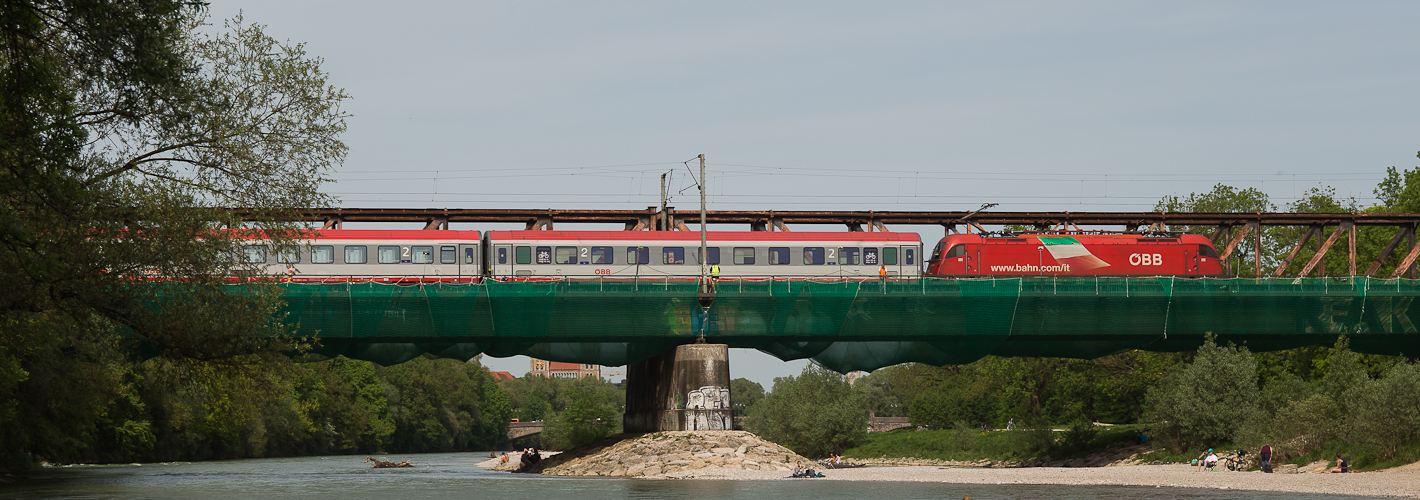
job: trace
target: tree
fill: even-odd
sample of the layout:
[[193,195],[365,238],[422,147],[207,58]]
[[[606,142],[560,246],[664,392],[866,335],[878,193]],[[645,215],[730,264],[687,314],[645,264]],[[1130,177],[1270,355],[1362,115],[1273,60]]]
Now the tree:
[[[1307,190],[1301,198],[1287,205],[1286,210],[1295,213],[1352,213],[1362,211],[1355,199],[1341,199],[1336,197],[1334,188],[1327,186],[1317,186]],[[1302,239],[1310,229],[1305,227],[1273,227],[1268,230],[1268,245],[1270,249],[1270,258],[1264,259],[1280,264],[1281,257],[1287,255]],[[1347,253],[1338,245],[1331,250],[1317,267],[1312,272],[1312,276],[1331,275],[1348,275]],[[1288,274],[1297,275],[1316,253],[1319,246],[1330,234],[1320,233],[1311,238],[1308,244],[1301,248],[1288,267]],[[1361,232],[1371,228],[1360,228]],[[1334,227],[1330,230],[1340,230]]]
[[[1364,211],[1373,213],[1417,213],[1420,209],[1420,166],[1399,171],[1393,166],[1387,169],[1386,176],[1373,191],[1381,203]],[[1398,228],[1372,227],[1364,227],[1359,230],[1358,253],[1364,255],[1374,255],[1393,239],[1397,232]],[[1406,254],[1404,242],[1401,247],[1387,256],[1378,270],[1379,275],[1389,275],[1400,264]]]
[[[1387,213],[1420,213],[1420,167],[1399,171],[1393,166],[1386,169],[1386,178],[1379,183],[1374,192]],[[1416,157],[1420,157],[1419,151]]]
[[1161,443],[1180,451],[1202,444],[1229,441],[1244,422],[1253,417],[1258,401],[1257,371],[1255,361],[1245,347],[1218,347],[1210,334],[1199,349],[1192,363],[1180,365],[1169,371],[1147,395],[1145,418]]
[[867,403],[859,392],[853,390],[843,376],[815,364],[809,364],[797,378],[793,376],[776,378],[773,389],[753,410],[748,421],[748,428],[768,440],[778,443],[806,456],[825,456],[831,453],[839,453],[865,439],[868,422]]
[[[1255,188],[1240,189],[1219,183],[1215,185],[1212,191],[1205,193],[1192,193],[1183,198],[1171,195],[1163,197],[1155,206],[1155,211],[1209,213],[1235,213],[1270,212],[1275,210],[1275,206],[1271,203],[1267,194]],[[1268,236],[1264,231],[1262,247],[1258,247],[1255,238],[1245,238],[1234,251],[1230,265],[1242,276],[1253,275],[1255,266],[1245,265],[1256,258],[1258,252],[1263,252],[1262,258],[1267,259]],[[1185,226],[1179,228],[1188,233],[1210,235],[1218,228],[1207,226]],[[1227,241],[1218,244],[1225,245]]]
[[566,450],[598,441],[613,433],[619,426],[618,411],[602,403],[594,392],[589,390],[573,392],[571,404],[563,411],[555,415],[545,423],[543,445],[551,449]]
[[122,364],[136,345],[172,358],[260,361],[241,354],[280,352],[294,347],[278,315],[281,291],[268,282],[253,282],[241,293],[231,293],[224,278],[240,271],[256,272],[228,257],[241,232],[215,229],[242,226],[223,206],[250,206],[254,221],[248,226],[284,242],[298,226],[278,220],[285,211],[329,204],[318,187],[346,154],[339,137],[346,116],[338,107],[347,94],[328,85],[318,62],[296,45],[279,43],[238,19],[226,26],[232,31],[211,37],[202,33],[203,6],[194,2],[155,0],[120,2],[20,0],[0,9],[0,260],[0,366],[0,469],[23,467],[38,457],[72,456],[87,447],[109,405],[124,398]]
[[764,398],[764,389],[759,383],[743,378],[737,378],[730,381],[731,407],[734,412],[735,416],[743,416],[748,414],[750,410]]

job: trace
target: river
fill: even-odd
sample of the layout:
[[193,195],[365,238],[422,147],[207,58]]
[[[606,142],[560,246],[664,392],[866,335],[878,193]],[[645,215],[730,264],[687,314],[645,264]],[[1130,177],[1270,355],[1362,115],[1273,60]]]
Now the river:
[[979,485],[927,483],[824,481],[807,480],[743,481],[688,480],[670,481],[549,477],[486,471],[474,466],[488,456],[485,452],[384,456],[390,460],[413,460],[418,467],[402,469],[371,469],[362,456],[301,457],[198,462],[50,467],[26,473],[9,483],[0,483],[0,499],[92,499],[117,500],[220,499],[247,500],[278,498],[322,500],[431,499],[639,499],[739,499],[806,500],[875,498],[884,500],[972,498],[976,500],[999,499],[1250,499],[1301,500],[1337,498],[1333,495],[1147,487]]

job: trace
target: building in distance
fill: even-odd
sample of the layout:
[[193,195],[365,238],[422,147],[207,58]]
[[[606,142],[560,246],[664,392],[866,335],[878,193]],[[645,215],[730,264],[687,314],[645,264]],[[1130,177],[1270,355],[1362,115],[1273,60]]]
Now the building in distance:
[[532,358],[530,360],[531,365],[527,376],[539,376],[561,378],[581,378],[586,377],[601,378],[601,366],[594,364],[584,364],[556,362]]

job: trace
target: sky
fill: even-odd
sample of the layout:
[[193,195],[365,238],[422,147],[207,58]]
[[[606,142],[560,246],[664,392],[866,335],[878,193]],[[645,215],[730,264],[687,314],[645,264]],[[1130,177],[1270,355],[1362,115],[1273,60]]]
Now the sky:
[[[210,12],[216,23],[240,13],[276,38],[302,44],[310,55],[323,58],[330,84],[348,91],[348,156],[326,189],[346,208],[570,208],[641,209],[658,204],[659,176],[671,171],[671,206],[694,211],[699,202],[688,160],[705,153],[709,210],[969,210],[992,202],[996,211],[1148,211],[1164,196],[1208,191],[1217,183],[1261,189],[1281,211],[1310,188],[1328,186],[1364,207],[1377,203],[1372,190],[1388,168],[1420,166],[1420,31],[1413,29],[1420,2],[1366,2],[418,2],[213,0]],[[770,386],[774,377],[799,373],[806,362],[784,362],[754,351],[734,350],[731,373]],[[528,369],[527,358],[483,359],[486,365],[520,375]],[[920,233],[928,243],[941,237],[941,227],[890,227]]]

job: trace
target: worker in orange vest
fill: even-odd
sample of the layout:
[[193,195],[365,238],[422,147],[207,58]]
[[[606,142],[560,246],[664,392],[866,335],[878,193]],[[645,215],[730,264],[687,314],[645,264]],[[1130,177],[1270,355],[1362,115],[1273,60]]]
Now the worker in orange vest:
[[887,271],[885,267],[886,266],[880,266],[879,275],[880,281],[885,281],[888,275]]

